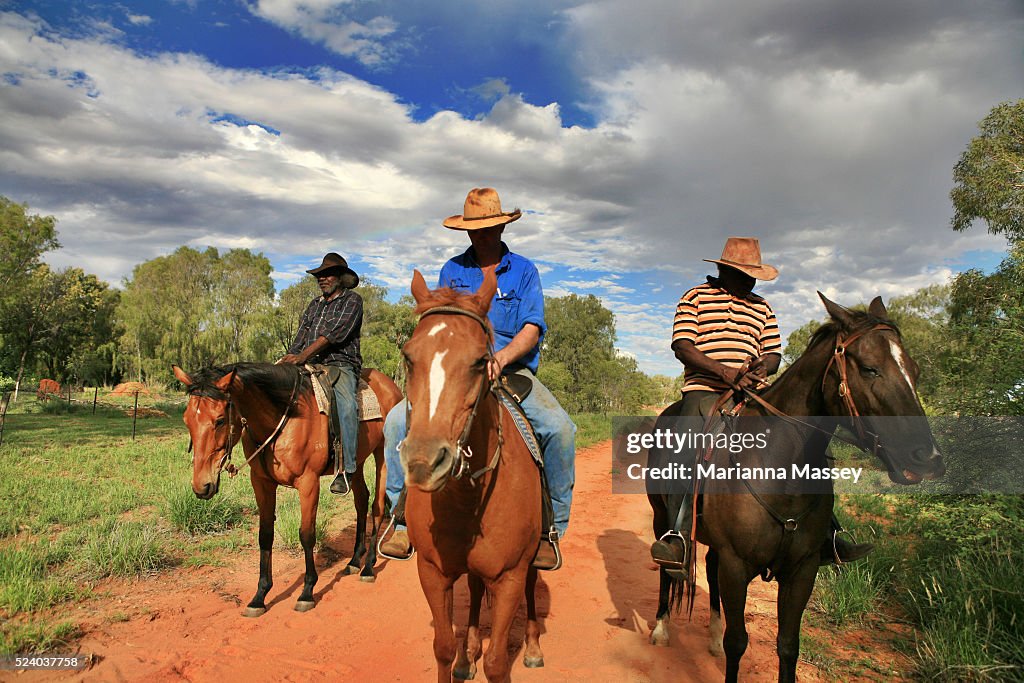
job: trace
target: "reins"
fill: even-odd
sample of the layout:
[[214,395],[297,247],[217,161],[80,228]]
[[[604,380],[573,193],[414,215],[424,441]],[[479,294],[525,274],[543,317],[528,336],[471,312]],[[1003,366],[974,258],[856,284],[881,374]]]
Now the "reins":
[[[483,467],[475,471],[470,470],[469,461],[473,455],[471,448],[467,443],[472,426],[480,406],[486,395],[493,392],[498,385],[498,380],[488,382],[488,371],[485,366],[481,381],[481,387],[469,417],[456,444],[456,454],[450,475],[456,481],[468,472],[470,483],[474,483],[478,478],[495,469],[500,459],[503,442],[502,422],[500,412],[497,421],[497,445],[489,462]],[[477,322],[484,331],[487,341],[487,356],[488,362],[494,358],[490,326],[487,320],[473,312],[453,306],[439,306],[428,310],[421,314],[420,320],[431,315],[445,314],[466,316]],[[407,400],[406,411],[408,425],[411,408]]]

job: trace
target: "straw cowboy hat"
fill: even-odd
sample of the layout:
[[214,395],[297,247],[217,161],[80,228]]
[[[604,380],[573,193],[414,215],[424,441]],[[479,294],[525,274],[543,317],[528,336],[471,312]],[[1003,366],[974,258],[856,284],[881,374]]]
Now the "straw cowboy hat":
[[306,271],[309,274],[316,276],[329,271],[338,271],[339,277],[341,282],[341,286],[347,289],[353,289],[359,285],[359,277],[348,265],[346,259],[337,253],[332,252],[325,255],[320,266]]
[[728,237],[720,259],[703,259],[706,261],[731,267],[757,279],[767,281],[774,280],[778,274],[777,268],[762,263],[758,238],[742,237]]
[[503,212],[498,194],[493,188],[475,188],[469,192],[465,201],[463,214],[448,217],[443,222],[444,226],[451,229],[469,231],[507,224],[517,220],[521,217],[521,212],[518,208],[509,213]]

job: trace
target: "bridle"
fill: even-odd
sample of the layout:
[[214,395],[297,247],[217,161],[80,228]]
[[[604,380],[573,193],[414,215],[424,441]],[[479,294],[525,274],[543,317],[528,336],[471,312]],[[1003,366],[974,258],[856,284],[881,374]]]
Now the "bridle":
[[[488,379],[488,370],[486,365],[481,377],[481,385],[471,412],[456,443],[456,453],[449,476],[456,480],[469,473],[470,483],[474,483],[478,478],[495,469],[499,461],[503,442],[502,426],[500,416],[497,422],[498,437],[495,451],[487,465],[475,471],[471,471],[469,461],[473,455],[471,448],[467,443],[472,426],[478,411],[485,397],[494,391],[498,385],[498,379],[491,383]],[[454,306],[438,306],[421,313],[420,321],[431,315],[458,315],[471,318],[481,326],[487,340],[487,358],[488,362],[494,358],[491,328],[487,319],[473,312]],[[408,426],[411,413],[411,404],[406,400],[406,423]]]
[[[227,412],[228,436],[225,444],[222,448],[224,452],[217,465],[217,475],[226,470],[231,477],[235,476],[240,470],[246,466],[279,436],[290,416],[292,408],[295,404],[301,384],[301,372],[297,372],[289,402],[271,434],[260,445],[255,451],[248,456],[240,468],[231,463],[231,455],[235,444],[233,415],[235,411],[233,398],[227,393]],[[241,426],[239,440],[251,432],[248,422],[245,417],[238,415]],[[188,453],[194,449],[190,438]]]

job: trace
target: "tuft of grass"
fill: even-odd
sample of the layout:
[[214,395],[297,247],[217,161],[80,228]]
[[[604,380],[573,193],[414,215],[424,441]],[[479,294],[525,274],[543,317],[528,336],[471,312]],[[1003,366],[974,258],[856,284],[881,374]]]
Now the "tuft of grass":
[[42,654],[46,653],[51,654],[67,646],[78,634],[78,629],[76,625],[70,622],[47,623],[31,622],[26,624],[18,623],[9,620],[0,625],[0,655],[7,657],[14,655]]
[[841,567],[820,569],[812,600],[813,607],[820,611],[827,621],[837,626],[861,623],[874,613],[876,604],[881,595],[881,586],[872,567],[864,562],[856,562]]
[[177,529],[192,536],[208,534],[226,531],[241,523],[245,517],[245,508],[241,502],[225,495],[219,495],[210,500],[199,500],[187,486],[178,486],[168,490],[161,506],[161,513]]
[[162,546],[158,529],[154,525],[134,522],[107,520],[93,527],[87,538],[82,555],[82,561],[86,575],[94,579],[104,578],[110,576],[134,576],[155,571],[172,563],[169,556]]
[[35,611],[75,597],[79,592],[74,583],[68,579],[58,575],[52,570],[63,560],[58,554],[49,552],[42,544],[29,545],[0,548],[0,606],[12,614]]
[[[299,529],[301,521],[301,512],[298,494],[282,496],[278,494],[277,509],[275,525],[275,546],[292,551],[301,551],[302,547],[299,535]],[[330,510],[333,506],[330,493],[325,485],[321,490],[315,532],[314,549],[318,549],[322,544],[325,537]]]
[[596,413],[578,413],[571,416],[577,427],[576,438],[576,448],[585,448],[592,445],[612,438],[612,424],[610,415]]

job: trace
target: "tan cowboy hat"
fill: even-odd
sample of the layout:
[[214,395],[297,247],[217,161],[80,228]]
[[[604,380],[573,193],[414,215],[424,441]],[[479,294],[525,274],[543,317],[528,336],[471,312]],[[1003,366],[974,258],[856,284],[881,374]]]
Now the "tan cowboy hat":
[[720,259],[704,259],[705,261],[721,264],[739,270],[754,278],[767,281],[774,280],[778,274],[778,270],[773,266],[761,263],[761,255],[758,238],[746,237],[728,237]]
[[320,266],[306,271],[308,273],[315,276],[328,271],[337,271],[341,282],[341,286],[347,289],[353,289],[359,285],[359,277],[348,265],[346,259],[337,253],[332,252],[325,255]]
[[469,231],[507,224],[521,218],[521,212],[518,208],[509,213],[503,212],[498,194],[493,188],[475,188],[469,192],[465,201],[463,214],[448,217],[443,222],[444,226],[451,229]]

